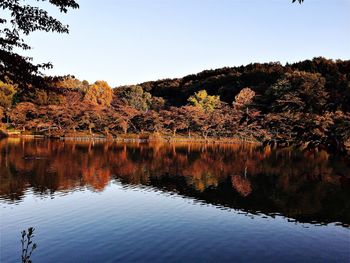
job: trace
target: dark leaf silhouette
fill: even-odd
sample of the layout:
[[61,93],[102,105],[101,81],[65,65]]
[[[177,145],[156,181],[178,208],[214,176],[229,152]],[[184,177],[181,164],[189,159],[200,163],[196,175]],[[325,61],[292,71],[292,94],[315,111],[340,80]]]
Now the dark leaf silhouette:
[[[27,45],[21,35],[28,35],[33,32],[38,31],[65,33],[69,32],[68,26],[63,24],[57,19],[53,17],[45,10],[33,5],[33,1],[31,4],[22,3],[29,1],[7,0],[0,1],[0,8],[10,17],[5,19],[0,19],[0,80],[4,81],[8,78],[20,85],[20,87],[27,87],[31,84],[35,84],[38,86],[47,84],[47,80],[45,81],[41,73],[41,69],[45,69],[53,67],[50,63],[38,64],[33,64],[30,58],[18,54],[15,49],[29,50],[31,47]],[[76,9],[80,6],[73,0],[49,0],[48,2],[59,8],[60,11],[66,13],[71,8]],[[36,1],[43,2],[48,0]]]

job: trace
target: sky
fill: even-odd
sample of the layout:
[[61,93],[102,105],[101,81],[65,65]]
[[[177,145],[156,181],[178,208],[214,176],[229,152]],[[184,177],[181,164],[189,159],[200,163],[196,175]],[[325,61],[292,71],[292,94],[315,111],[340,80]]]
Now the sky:
[[113,0],[76,0],[80,5],[79,9],[70,11],[66,14],[61,14],[54,7],[46,6],[51,14],[70,26],[70,34],[35,32],[25,39],[34,48],[24,54],[34,57],[34,62],[53,62],[54,68],[45,73],[51,75],[71,74],[80,79],[89,81],[106,80],[112,87],[158,79],[180,77],[207,69],[213,69],[228,66],[238,66],[256,62],[295,62],[320,56],[332,59],[350,59],[350,0],[305,0],[304,4],[291,3],[292,0]]

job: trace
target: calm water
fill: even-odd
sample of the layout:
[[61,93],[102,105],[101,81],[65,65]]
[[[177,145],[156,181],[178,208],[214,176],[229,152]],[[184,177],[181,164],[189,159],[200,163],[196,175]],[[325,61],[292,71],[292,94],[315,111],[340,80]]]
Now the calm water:
[[34,240],[39,247],[33,252],[32,263],[45,262],[350,262],[350,164],[322,152],[305,153],[288,151],[276,151],[239,145],[208,146],[197,144],[150,144],[78,143],[43,140],[30,140],[10,139],[0,141],[0,177],[1,247],[0,262],[21,262],[20,231],[32,226],[36,228]]

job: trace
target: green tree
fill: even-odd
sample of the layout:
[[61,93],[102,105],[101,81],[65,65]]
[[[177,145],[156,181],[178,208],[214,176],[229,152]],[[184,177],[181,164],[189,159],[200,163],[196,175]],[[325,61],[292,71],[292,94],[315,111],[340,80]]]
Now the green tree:
[[16,86],[12,84],[8,83],[3,83],[5,82],[0,81],[0,106],[6,108],[12,107],[14,95],[16,94]]
[[311,73],[299,71],[295,71],[291,73],[286,73],[284,77],[269,87],[266,91],[263,99],[265,105],[270,107],[274,112],[291,110],[298,111],[303,111],[305,110],[316,113],[321,113],[324,111],[329,95],[325,88],[325,79],[320,73]]
[[189,104],[193,106],[198,107],[206,111],[212,111],[220,105],[220,96],[209,96],[205,90],[201,90],[197,92],[192,96],[190,96],[188,100]]
[[119,101],[140,111],[147,111],[150,107],[152,103],[152,97],[150,93],[144,91],[142,87],[140,86],[134,85],[136,86],[129,86],[116,88],[116,94],[117,98]]

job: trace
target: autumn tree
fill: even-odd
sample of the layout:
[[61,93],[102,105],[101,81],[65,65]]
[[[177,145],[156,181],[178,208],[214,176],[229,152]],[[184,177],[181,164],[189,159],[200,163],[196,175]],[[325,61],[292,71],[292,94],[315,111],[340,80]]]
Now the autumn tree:
[[160,113],[161,118],[165,129],[172,132],[173,136],[176,136],[177,132],[180,131],[187,131],[189,127],[189,120],[187,114],[186,107],[179,107],[181,108],[176,107],[172,107],[168,109],[170,110],[162,110]]
[[64,128],[68,128],[68,126],[64,125],[63,124],[61,116],[62,116],[63,109],[61,106],[53,105],[48,105],[46,106],[41,106],[37,109],[38,127],[42,130],[47,131],[47,134],[51,135],[51,130],[57,129],[61,130]]
[[47,104],[48,97],[47,95],[47,91],[45,90],[35,88],[31,86],[30,87],[24,90],[25,89],[19,89],[19,91],[17,94],[18,100],[20,101],[31,102],[35,104],[42,105]]
[[113,110],[118,114],[118,118],[116,119],[118,123],[118,127],[122,130],[124,134],[126,134],[131,126],[133,126],[133,124],[131,120],[137,115],[141,112],[131,106],[126,104],[122,101],[116,96],[114,96],[114,98],[111,105],[112,105]]
[[189,104],[202,109],[206,111],[212,111],[217,107],[220,105],[220,97],[218,96],[209,96],[205,90],[200,90],[193,95],[188,98],[188,100]]
[[152,110],[150,110],[146,112],[142,112],[138,115],[133,118],[132,121],[136,129],[136,132],[140,132],[142,133],[145,131],[150,132],[154,132],[159,133],[163,131],[163,128],[164,124],[160,117],[158,113]]
[[248,88],[243,88],[235,97],[235,99],[233,103],[233,106],[237,108],[241,108],[248,105],[252,103],[254,98],[256,94],[253,90],[247,87]]
[[207,140],[209,134],[210,135],[214,135],[213,132],[213,130],[215,134],[215,131],[219,131],[218,127],[217,127],[219,120],[217,111],[213,111],[209,113],[211,114],[199,114],[197,118],[195,118],[196,123],[198,126],[198,130],[201,131],[203,138]]
[[183,108],[186,120],[188,127],[188,136],[190,137],[192,133],[193,132],[197,132],[201,133],[201,127],[203,124],[205,117],[206,119],[206,114],[204,110],[200,107],[194,106],[185,106]]
[[[95,105],[88,101],[82,101],[83,94],[81,92],[72,90],[65,93],[64,99],[64,103],[51,103],[52,95],[50,94],[48,105],[43,105],[39,107],[38,112],[39,116],[42,120],[42,122],[51,124],[51,127],[47,127],[51,130],[54,129],[62,133],[65,131],[76,131],[77,128],[79,128],[79,121],[84,112],[90,110],[94,109]],[[58,96],[63,96],[63,95],[52,93]],[[41,126],[47,126],[46,124]],[[59,99],[60,97],[56,98]]]
[[124,121],[121,115],[112,108],[105,108],[100,116],[97,121],[97,125],[95,126],[99,127],[99,131],[104,133],[105,135],[111,137],[109,136],[116,135],[121,129],[124,133],[122,122]]
[[2,120],[5,116],[5,109],[4,108],[0,106],[0,122],[1,124]]
[[65,78],[57,81],[57,82],[52,83],[53,87],[61,89],[76,90],[76,89],[81,90],[85,92],[88,90],[89,86],[89,82],[85,80],[81,81],[71,76],[69,76]]
[[39,105],[45,105],[49,104],[49,101],[48,92],[44,90],[38,89],[36,89],[34,94],[35,94],[33,103],[34,102]]
[[29,102],[21,102],[16,105],[16,107],[11,110],[9,114],[11,120],[16,127],[21,128],[32,128],[32,121],[35,119],[37,110],[34,104]]
[[[73,130],[75,132],[79,125],[79,120],[82,115],[84,111],[90,109],[94,107],[91,103],[87,101],[83,101],[83,93],[78,91],[70,91],[65,94],[65,103],[57,105],[57,112],[53,111],[52,113],[55,117],[57,125],[60,127],[62,126],[69,130]],[[51,108],[55,108],[52,105]]]
[[55,91],[52,91],[48,90],[47,93],[48,98],[48,102],[46,102],[50,105],[65,105],[69,96],[69,91],[68,94],[63,94],[59,92]]
[[333,116],[333,121],[334,125],[328,130],[329,136],[329,142],[331,146],[335,150],[349,151],[348,152],[349,155],[350,153],[350,114],[349,112],[345,113],[341,111],[336,111]]
[[[47,11],[32,4],[25,4],[30,1],[6,0],[0,1],[0,7],[7,16],[1,16],[0,21],[1,28],[0,33],[0,80],[4,81],[8,77],[17,83],[22,87],[26,87],[30,84],[36,83],[44,83],[46,82],[42,76],[41,69],[45,69],[53,67],[50,63],[46,63],[37,65],[32,63],[31,58],[26,57],[19,54],[17,50],[27,50],[31,48],[24,40],[22,36],[26,36],[35,31],[40,31],[64,33],[68,33],[68,26],[63,24],[57,19],[49,15]],[[47,2],[59,8],[59,11],[66,13],[70,7],[74,9],[80,7],[75,0],[43,0],[35,2]]]
[[107,82],[103,81],[96,81],[95,83],[89,86],[85,95],[85,100],[89,101],[95,105],[105,106],[109,107],[111,103],[113,98],[113,92]]
[[16,94],[16,86],[10,83],[6,83],[2,81],[0,81],[0,106],[4,108],[8,108],[12,106],[13,102],[14,95]]
[[96,127],[94,122],[93,113],[92,111],[86,111],[82,113],[82,116],[80,116],[78,124],[83,130],[89,130],[89,134],[91,135],[92,133],[92,129]]
[[165,103],[166,103],[164,98],[160,97],[152,97],[151,100],[150,105],[150,109],[154,110],[159,112],[161,110],[165,107]]

